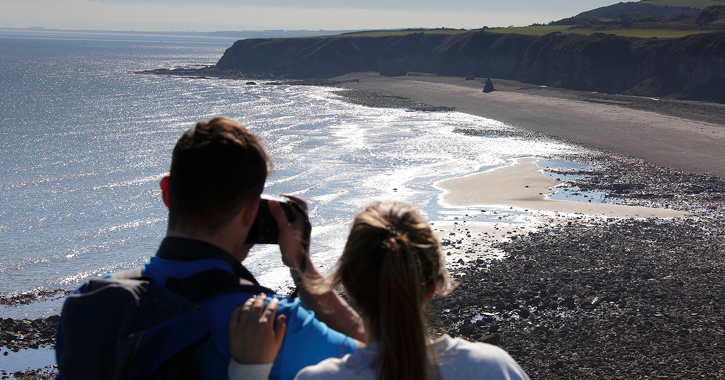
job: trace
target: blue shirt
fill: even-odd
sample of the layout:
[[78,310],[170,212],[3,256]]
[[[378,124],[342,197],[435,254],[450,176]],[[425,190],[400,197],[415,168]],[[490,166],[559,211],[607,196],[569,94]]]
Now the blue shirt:
[[[278,314],[286,315],[287,327],[284,339],[273,366],[269,379],[293,379],[298,371],[306,366],[315,364],[327,358],[340,357],[355,351],[356,347],[354,340],[332,329],[315,318],[314,313],[303,308],[298,299],[290,299],[268,294],[268,300],[274,297],[279,298]],[[256,281],[242,265],[228,253],[213,245],[195,240],[179,238],[165,238],[156,255],[144,266],[143,273],[155,283],[164,284],[168,278],[182,279],[210,269],[220,269],[230,271],[256,283]],[[211,337],[198,351],[203,379],[226,379],[230,356],[228,338],[228,325],[232,310],[255,294],[246,292],[230,292],[208,298],[200,302],[211,323]],[[174,250],[173,255],[191,253],[193,260],[181,261],[167,259],[170,250]]]

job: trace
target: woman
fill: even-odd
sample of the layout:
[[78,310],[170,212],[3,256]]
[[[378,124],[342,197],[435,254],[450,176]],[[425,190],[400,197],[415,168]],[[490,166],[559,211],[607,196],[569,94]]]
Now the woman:
[[[426,220],[410,205],[399,202],[374,202],[356,216],[347,242],[332,279],[332,286],[342,284],[347,294],[357,305],[364,319],[369,345],[340,359],[327,359],[316,365],[305,368],[298,373],[296,379],[389,379],[528,379],[527,375],[507,353],[498,347],[482,343],[473,343],[446,335],[436,341],[431,341],[426,332],[425,313],[429,300],[436,294],[447,295],[454,286],[447,273],[441,254],[440,245]],[[239,334],[230,329],[230,341],[240,342]],[[262,315],[263,303],[254,315]],[[246,358],[234,356],[240,362]],[[253,315],[250,311],[241,314]]]

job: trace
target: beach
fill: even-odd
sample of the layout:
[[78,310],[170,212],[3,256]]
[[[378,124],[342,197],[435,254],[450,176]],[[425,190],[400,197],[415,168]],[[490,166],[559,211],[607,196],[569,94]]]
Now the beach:
[[[450,296],[433,299],[433,328],[467,339],[499,345],[510,353],[532,378],[725,378],[725,319],[722,312],[725,290],[725,228],[723,218],[725,199],[725,157],[723,152],[725,113],[722,105],[613,96],[547,88],[493,79],[496,91],[484,95],[482,80],[431,76],[381,77],[376,73],[359,73],[337,78],[340,87],[368,94],[381,94],[382,103],[390,101],[385,95],[407,98],[423,110],[454,110],[494,119],[519,128],[529,138],[551,137],[590,148],[587,152],[559,158],[588,164],[592,169],[561,172],[578,176],[567,183],[584,191],[602,191],[618,201],[609,203],[550,200],[552,188],[562,182],[544,174],[537,157],[521,157],[509,165],[435,183],[440,192],[438,202],[451,207],[480,208],[479,213],[498,217],[500,222],[478,222],[468,218],[430,221],[442,243],[449,270],[460,285]],[[3,321],[2,346],[19,349],[52,343],[54,317],[35,321]],[[526,224],[509,223],[507,214],[496,209],[528,214]],[[30,371],[28,379],[51,376]]]
[[617,153],[675,169],[698,173],[710,173],[721,176],[725,175],[725,106],[721,104],[609,95],[543,87],[506,80],[492,79],[497,91],[482,93],[484,78],[468,80],[462,77],[444,77],[428,75],[412,75],[397,77],[384,77],[375,72],[349,74],[333,79],[346,82],[339,85],[346,88],[376,92],[399,96],[435,106],[451,107],[458,111],[497,120],[507,124],[560,139]]
[[442,242],[449,268],[461,285],[451,295],[433,300],[434,328],[468,339],[499,345],[512,354],[532,378],[574,379],[579,378],[725,378],[725,320],[721,309],[725,298],[725,231],[723,221],[725,194],[725,126],[722,105],[579,93],[575,91],[541,88],[502,80],[494,93],[483,94],[481,81],[429,76],[381,77],[374,73],[357,73],[336,79],[348,81],[341,87],[408,98],[435,107],[445,107],[493,119],[537,133],[590,147],[594,153],[572,157],[598,168],[572,184],[583,190],[603,191],[624,204],[594,204],[587,202],[553,201],[546,198],[558,181],[542,174],[534,158],[522,158],[510,166],[435,183],[442,192],[438,202],[454,206],[505,207],[534,212],[527,228],[505,223],[433,221],[432,225]]

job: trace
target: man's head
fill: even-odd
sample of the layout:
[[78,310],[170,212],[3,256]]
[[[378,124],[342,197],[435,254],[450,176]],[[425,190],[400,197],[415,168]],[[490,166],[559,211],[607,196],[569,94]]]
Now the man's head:
[[225,118],[215,118],[208,121],[199,122],[194,128],[188,130],[178,141],[172,153],[172,161],[167,186],[162,179],[162,187],[169,186],[164,192],[164,200],[169,208],[169,230],[184,234],[207,235],[214,235],[222,229],[251,201],[256,202],[263,189],[268,171],[269,160],[258,137],[252,134],[235,121]]

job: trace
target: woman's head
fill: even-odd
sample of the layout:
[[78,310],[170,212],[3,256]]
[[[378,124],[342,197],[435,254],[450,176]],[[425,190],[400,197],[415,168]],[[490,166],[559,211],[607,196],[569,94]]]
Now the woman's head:
[[348,240],[333,278],[333,283],[343,285],[347,293],[356,303],[367,322],[371,339],[379,341],[382,350],[380,370],[386,379],[401,378],[398,374],[411,373],[406,378],[427,378],[426,333],[423,311],[428,299],[437,291],[446,295],[453,287],[442,260],[439,243],[426,220],[409,204],[398,202],[376,202],[369,205],[355,217]]
[[[333,282],[344,286],[347,292],[359,305],[364,313],[369,313],[374,310],[367,310],[366,295],[377,295],[381,291],[402,292],[417,298],[406,298],[424,303],[430,294],[437,290],[448,292],[452,286],[440,254],[440,244],[427,222],[414,207],[404,202],[373,202],[355,217],[345,248],[339,262]],[[397,285],[391,289],[381,289],[388,285]]]

